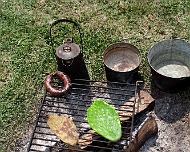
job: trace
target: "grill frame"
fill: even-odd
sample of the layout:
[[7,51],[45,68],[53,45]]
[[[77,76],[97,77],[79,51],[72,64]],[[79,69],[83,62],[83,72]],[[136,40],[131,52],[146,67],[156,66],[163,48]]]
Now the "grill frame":
[[[79,79],[72,83],[72,87],[68,93],[61,97],[54,97],[50,96],[48,92],[45,92],[40,105],[35,124],[28,147],[27,152],[40,151],[39,149],[35,150],[31,147],[36,146],[47,147],[46,149],[49,149],[59,147],[61,144],[62,151],[66,150],[81,151],[97,151],[95,149],[107,151],[121,151],[127,148],[127,146],[132,139],[133,139],[132,134],[134,122],[134,116],[138,109],[136,104],[138,104],[137,99],[138,91],[139,91],[138,87],[140,83],[138,80],[135,84],[123,83],[115,82],[99,81],[85,80]],[[84,112],[90,105],[92,103],[92,99],[90,100],[79,102],[78,104],[74,104],[69,101],[74,96],[85,96],[91,98],[99,98],[104,99],[108,102],[112,102],[109,104],[115,105],[113,106],[120,111],[128,112],[130,116],[126,116],[128,120],[126,120],[124,124],[128,126],[126,127],[121,126],[123,130],[130,129],[127,132],[122,134],[122,139],[116,143],[112,143],[104,138],[97,135],[97,139],[93,139],[93,142],[98,142],[108,145],[106,146],[102,146],[90,144],[87,148],[92,147],[91,150],[79,149],[75,149],[69,147],[58,139],[56,140],[50,139],[50,140],[38,137],[35,136],[39,134],[45,134],[47,138],[47,136],[57,136],[52,133],[51,134],[36,130],[39,128],[45,128],[50,130],[48,126],[45,127],[41,126],[43,123],[47,125],[47,118],[48,112],[60,114],[64,114],[71,115],[67,112],[62,112],[57,110],[61,109],[64,110],[68,109],[70,111],[75,110]],[[123,104],[113,103],[116,100],[123,101],[124,103],[129,102],[133,104],[125,106],[127,108],[132,108],[131,112],[120,109]],[[78,107],[83,106],[83,104],[87,104],[86,109],[80,110],[78,108],[62,107],[59,106],[59,102],[61,104],[67,104]],[[35,140],[38,140],[54,142],[56,143],[52,146],[40,144],[35,143]],[[73,119],[78,129],[78,131],[80,128],[77,122],[86,123],[86,120],[80,121]],[[58,104],[56,111],[55,111],[51,111],[43,107],[47,107],[51,108],[56,106],[54,104]],[[80,116],[84,118],[84,115],[71,114],[72,117]],[[78,94],[81,91],[86,91],[90,94]],[[118,99],[118,97],[112,98],[119,95],[126,98],[124,99]],[[44,122],[40,119],[44,117],[46,119]],[[47,105],[48,101],[54,105]],[[122,150],[114,147],[120,147],[120,149],[122,145]],[[55,83],[59,86],[62,86],[62,84]],[[127,138],[123,138],[124,135],[129,137]],[[74,90],[79,90],[76,94]],[[127,101],[132,98],[133,96],[133,100]],[[79,130],[80,136],[82,134]],[[128,94],[124,94],[125,91]],[[73,99],[76,100],[81,100],[79,99]],[[58,142],[59,146],[56,145]],[[99,96],[101,94],[104,96]],[[86,127],[81,127],[83,129]],[[82,103],[80,106],[79,103]],[[111,148],[109,147],[111,144]],[[134,89],[127,89],[132,88]],[[108,91],[101,91],[106,90]],[[124,142],[125,144],[121,143]],[[109,96],[104,95],[105,94]],[[45,150],[43,151],[49,151]],[[76,118],[79,119],[81,118]]]

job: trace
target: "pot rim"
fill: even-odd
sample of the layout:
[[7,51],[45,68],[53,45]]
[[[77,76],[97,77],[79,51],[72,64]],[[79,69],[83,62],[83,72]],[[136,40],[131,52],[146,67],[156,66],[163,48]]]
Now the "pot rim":
[[164,42],[167,42],[172,41],[170,42],[175,41],[180,41],[184,43],[184,42],[190,46],[190,44],[186,41],[183,39],[178,38],[174,38],[172,39],[167,39],[160,41],[153,45],[148,49],[148,53],[147,57],[148,63],[152,70],[154,70],[154,71],[162,76],[169,78],[178,80],[181,79],[190,78],[188,76],[186,77],[180,77],[176,78],[169,76],[164,75],[160,73],[153,67],[151,63],[151,59],[149,58],[151,51],[154,47],[159,45]]
[[[118,43],[114,43],[108,46],[105,50],[103,54],[103,60],[104,66],[105,66],[109,69],[115,72],[124,73],[125,73],[129,72],[134,71],[139,68],[140,65],[142,60],[141,55],[139,49],[135,46],[127,42],[116,42]],[[134,50],[131,50],[137,54],[139,62],[138,63],[134,69],[127,71],[119,71],[111,69],[105,62],[105,57],[108,52],[114,48],[119,48],[119,45],[124,45],[128,46],[127,45],[134,48]]]

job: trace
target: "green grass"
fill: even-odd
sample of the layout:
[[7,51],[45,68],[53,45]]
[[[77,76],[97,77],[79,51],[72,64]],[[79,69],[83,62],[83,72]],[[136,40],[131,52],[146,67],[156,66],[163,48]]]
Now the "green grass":
[[[49,45],[48,22],[60,18],[70,18],[80,23],[83,30],[84,52],[86,61],[88,64],[90,75],[92,79],[101,80],[105,78],[102,60],[102,55],[107,46],[123,39],[127,38],[130,43],[138,47],[142,56],[142,62],[140,71],[148,85],[149,83],[150,72],[147,63],[146,57],[148,49],[157,42],[174,36],[189,40],[190,36],[190,0],[146,0],[142,1],[106,0],[59,0],[55,1],[51,0],[12,0],[6,1],[0,0],[0,53],[1,57],[0,64],[0,151],[9,151],[14,147],[15,141],[27,131],[29,124],[33,121],[36,111],[36,106],[39,102],[42,95],[43,80],[47,74],[56,70],[56,64],[53,51]],[[62,33],[70,36],[70,32],[76,33],[70,30],[71,26],[65,26],[65,31]],[[58,41],[63,39],[64,35],[54,33]],[[75,36],[77,41],[78,36]]]

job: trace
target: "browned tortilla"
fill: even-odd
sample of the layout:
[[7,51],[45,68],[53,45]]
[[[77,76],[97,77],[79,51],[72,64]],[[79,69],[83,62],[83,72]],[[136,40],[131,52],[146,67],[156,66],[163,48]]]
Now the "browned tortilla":
[[79,132],[78,134],[77,129],[72,119],[65,115],[59,116],[55,114],[50,114],[52,115],[49,115],[47,123],[50,128],[52,131],[54,133],[64,142],[71,145],[76,145],[78,141],[79,137]]

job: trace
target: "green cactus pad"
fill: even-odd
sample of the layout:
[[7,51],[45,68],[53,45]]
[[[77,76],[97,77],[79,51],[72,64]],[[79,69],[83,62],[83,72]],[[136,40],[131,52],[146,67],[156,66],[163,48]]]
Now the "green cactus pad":
[[121,138],[122,134],[121,125],[118,113],[112,105],[110,105],[103,100],[102,99],[98,99],[93,102],[93,104],[88,108],[87,113],[87,120],[90,126],[94,131],[110,141],[115,142],[119,140]]

